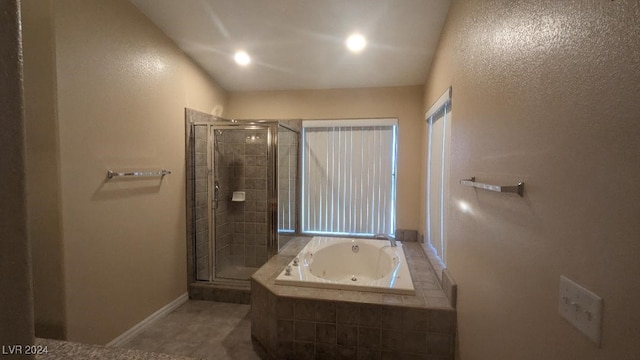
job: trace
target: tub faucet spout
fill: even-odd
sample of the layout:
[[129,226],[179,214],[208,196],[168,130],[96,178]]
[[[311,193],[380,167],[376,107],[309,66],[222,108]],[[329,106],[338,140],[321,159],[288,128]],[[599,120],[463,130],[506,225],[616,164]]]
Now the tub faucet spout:
[[373,237],[377,239],[382,239],[389,240],[391,248],[392,247],[397,247],[397,244],[395,238],[390,236],[386,234],[377,234]]

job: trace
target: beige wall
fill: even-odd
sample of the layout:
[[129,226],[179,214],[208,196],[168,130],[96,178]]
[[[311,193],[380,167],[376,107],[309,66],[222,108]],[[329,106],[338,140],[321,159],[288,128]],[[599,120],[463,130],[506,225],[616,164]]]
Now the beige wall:
[[[456,1],[450,11],[425,88],[425,110],[448,86],[453,85],[450,202],[452,209],[448,223],[448,267],[458,283],[459,358],[466,360],[487,359],[640,359],[640,279],[639,242],[640,187],[635,183],[640,176],[640,57],[640,8],[637,2],[611,1],[555,1],[519,2],[496,0],[492,1]],[[559,275],[566,275],[604,298],[603,348],[597,348],[557,314]],[[458,185],[457,180],[471,176],[490,183],[526,182],[525,198],[476,190]],[[467,202],[472,210],[466,214],[457,209],[458,200]]]
[[420,175],[417,171],[420,167],[421,155],[419,151],[421,142],[423,86],[348,89],[245,92],[231,92],[229,97],[227,117],[242,119],[327,119],[354,118],[399,118],[398,143],[397,228],[402,229],[410,229],[417,230],[420,222],[419,216],[420,200],[417,195],[420,191]]
[[27,204],[29,211],[29,224],[33,263],[34,302],[35,330],[38,337],[64,339],[65,335],[65,295],[63,263],[62,222],[61,214],[58,132],[56,117],[56,89],[55,48],[53,28],[53,0],[22,0],[24,61],[25,116],[27,139]]
[[[206,112],[223,113],[227,94],[128,1],[59,0],[47,9],[34,9],[34,3],[27,1],[24,8],[31,12],[25,25],[30,34],[29,54],[29,71],[43,83],[42,88],[35,89],[40,82],[34,80],[27,83],[27,93],[32,95],[27,112],[42,122],[41,127],[31,124],[29,168],[29,184],[42,195],[42,205],[60,218],[43,219],[43,229],[36,230],[42,247],[35,266],[42,280],[36,292],[40,297],[36,302],[37,320],[56,322],[57,332],[66,330],[66,338],[75,341],[105,344],[174,299],[186,292],[186,245],[184,163],[184,108],[189,107]],[[106,170],[156,170],[167,168],[173,173],[165,178],[105,181]],[[46,213],[33,198],[29,210],[41,215]],[[43,290],[54,288],[59,283],[65,292],[43,295]],[[45,42],[50,34],[55,34],[55,47]],[[56,318],[51,310],[60,307],[59,300],[65,304]],[[45,269],[52,269],[50,285],[46,283]],[[42,95],[45,103],[36,104],[35,94]],[[45,248],[52,251],[52,257],[48,260],[44,255]],[[36,171],[44,163],[43,173]],[[51,231],[51,238],[46,238],[46,231]],[[53,30],[39,27],[54,26]],[[35,219],[29,226],[37,226]]]
[[[0,78],[0,164],[3,173],[0,177],[0,228],[2,232],[0,239],[0,311],[0,344],[5,355],[10,352],[9,346],[33,344],[34,338],[31,271],[28,236],[27,219],[25,172],[26,174],[24,123],[24,104],[22,86],[23,73],[19,1],[0,1]],[[31,359],[34,355],[18,355],[6,357],[20,359]]]

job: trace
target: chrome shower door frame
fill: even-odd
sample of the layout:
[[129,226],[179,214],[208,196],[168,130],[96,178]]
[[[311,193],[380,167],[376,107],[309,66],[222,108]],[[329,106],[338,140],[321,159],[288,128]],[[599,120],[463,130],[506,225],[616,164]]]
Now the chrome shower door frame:
[[[186,138],[186,186],[187,232],[188,283],[199,281],[216,282],[215,233],[215,223],[213,195],[214,177],[213,140],[212,135],[215,130],[263,129],[267,130],[267,247],[267,259],[278,253],[277,238],[277,142],[278,121],[273,120],[263,121],[243,121],[229,120],[186,108],[185,118]],[[208,216],[210,229],[209,234],[208,279],[198,279],[196,252],[196,224],[194,220],[195,190],[195,168],[194,163],[195,153],[192,149],[195,129],[199,125],[206,125],[208,137],[207,146],[207,153],[209,168],[208,179]]]
[[[277,219],[277,183],[275,180],[277,155],[276,140],[277,122],[232,121],[230,122],[218,122],[212,125],[210,133],[211,139],[209,143],[211,147],[207,152],[211,157],[211,172],[209,188],[211,189],[210,199],[215,199],[215,186],[221,176],[218,172],[222,165],[216,164],[214,147],[217,146],[217,137],[221,135],[217,131],[241,131],[252,130],[265,131],[267,136],[266,143],[267,148],[266,157],[266,177],[267,181],[265,189],[267,193],[266,204],[267,217],[266,222],[267,227],[266,240],[267,255],[266,260],[277,253],[277,247],[273,248],[276,243]],[[217,242],[220,241],[219,235],[216,230],[216,222],[219,216],[215,211],[215,205],[213,202],[210,207],[213,232],[210,233],[211,238],[211,251],[214,252],[218,249]],[[219,261],[223,260],[217,254],[210,257],[213,261],[211,264],[212,274],[212,282],[216,279],[228,279],[219,274],[221,267]],[[229,191],[229,189],[221,189],[223,199],[219,199],[220,203],[232,195],[232,192],[225,195],[224,191]],[[257,267],[263,266],[261,262]],[[222,206],[230,206],[230,204],[226,204]],[[236,279],[233,276],[229,279]]]

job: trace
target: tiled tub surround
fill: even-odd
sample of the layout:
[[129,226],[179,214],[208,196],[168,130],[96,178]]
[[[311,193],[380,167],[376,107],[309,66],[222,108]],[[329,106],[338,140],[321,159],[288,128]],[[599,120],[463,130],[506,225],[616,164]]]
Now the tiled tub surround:
[[315,236],[306,245],[275,279],[275,284],[288,285],[295,285],[322,288],[380,292],[411,295],[415,292],[401,242],[394,247],[390,246],[390,242],[371,239],[351,238],[340,238]]
[[321,289],[275,284],[275,278],[309,240],[309,238],[297,238],[292,240],[280,254],[275,256],[252,276],[251,302],[252,306],[252,335],[275,359],[394,359],[401,358],[442,360],[454,358],[454,342],[456,327],[456,313],[443,292],[419,243],[404,243],[405,252],[416,290],[416,295],[399,295],[347,290]]

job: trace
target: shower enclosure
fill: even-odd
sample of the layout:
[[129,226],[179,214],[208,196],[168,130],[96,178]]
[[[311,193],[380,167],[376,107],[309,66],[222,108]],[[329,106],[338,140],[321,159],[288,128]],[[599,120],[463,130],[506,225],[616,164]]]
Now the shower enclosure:
[[300,199],[298,182],[300,181],[298,174],[298,168],[300,157],[299,139],[300,137],[300,121],[289,121],[284,124],[282,122],[278,125],[277,150],[278,154],[277,169],[277,187],[278,191],[277,216],[277,222],[278,249],[280,249],[294,236],[298,233],[299,206],[298,199]]
[[298,131],[278,121],[233,121],[188,109],[186,113],[187,174],[187,215],[189,282],[200,281],[206,282],[246,280],[273,255],[278,252],[280,240],[285,241],[287,237],[279,238],[279,224],[286,224],[286,234],[295,234],[297,230],[297,193]]

